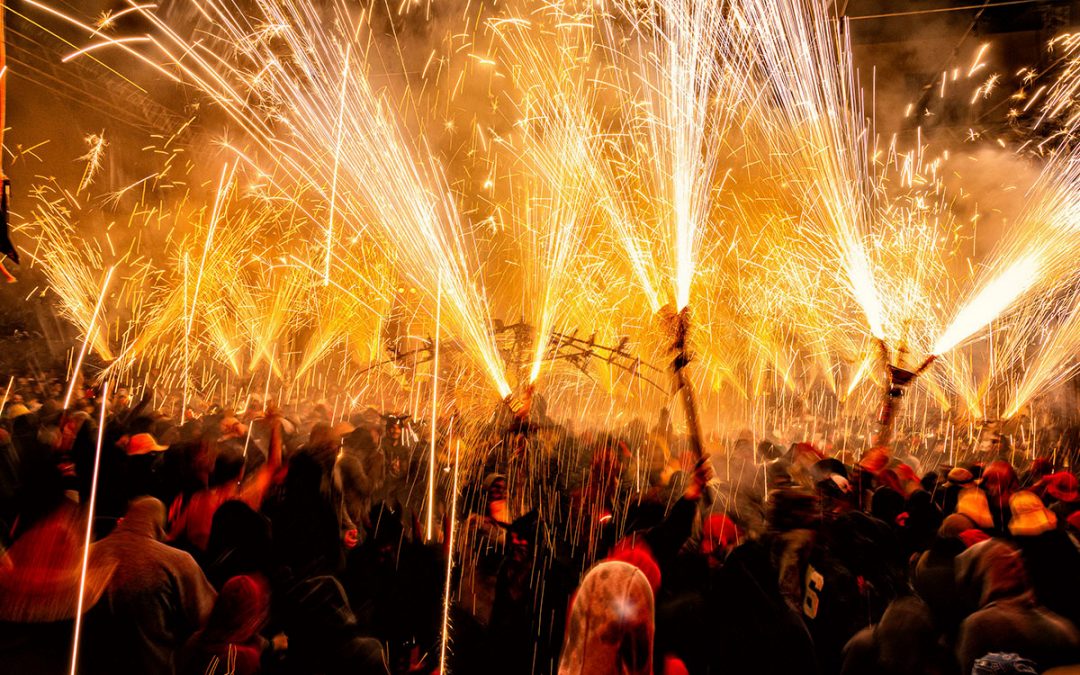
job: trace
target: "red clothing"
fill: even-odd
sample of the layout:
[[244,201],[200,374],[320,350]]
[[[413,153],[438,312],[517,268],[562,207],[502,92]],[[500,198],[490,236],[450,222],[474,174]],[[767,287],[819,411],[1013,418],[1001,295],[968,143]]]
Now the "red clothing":
[[254,576],[236,576],[225,583],[204,629],[193,636],[185,648],[181,658],[182,673],[203,674],[216,661],[220,670],[237,675],[255,675],[261,671],[261,655],[267,643],[259,633],[265,625],[269,614],[269,591],[265,582]]

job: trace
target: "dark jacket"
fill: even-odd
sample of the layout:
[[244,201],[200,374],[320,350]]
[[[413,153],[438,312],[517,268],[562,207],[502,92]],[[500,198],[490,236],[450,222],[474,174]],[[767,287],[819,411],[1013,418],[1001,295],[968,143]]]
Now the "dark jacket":
[[992,652],[1015,653],[1034,662],[1043,670],[1057,666],[1075,663],[1080,659],[1080,633],[1069,621],[1038,604],[1031,590],[1019,551],[1006,542],[994,539],[973,546],[957,558],[957,577],[959,583],[973,585],[980,591],[979,608],[960,625],[956,649],[963,673],[970,673],[975,660]]
[[111,664],[111,672],[166,673],[175,673],[174,656],[192,634],[203,625],[213,606],[217,594],[191,556],[162,542],[165,511],[160,501],[147,497],[134,501],[115,531],[92,547],[91,557],[115,561],[116,568],[102,601],[111,629],[85,649],[94,651],[94,663]]

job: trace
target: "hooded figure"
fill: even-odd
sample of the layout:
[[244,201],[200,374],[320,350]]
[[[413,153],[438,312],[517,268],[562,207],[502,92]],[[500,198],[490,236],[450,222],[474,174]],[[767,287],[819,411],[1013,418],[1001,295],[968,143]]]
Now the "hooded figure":
[[228,671],[237,675],[254,675],[260,671],[261,654],[266,646],[266,641],[260,634],[269,617],[270,602],[269,591],[265,582],[256,577],[241,575],[229,579],[224,585],[204,628],[193,636],[181,655],[182,672],[197,675],[205,674],[215,660],[223,668],[230,664]]
[[957,641],[957,657],[964,673],[970,673],[976,660],[992,652],[1010,652],[1033,661],[1043,670],[1060,665],[1075,663],[1080,653],[1080,633],[1069,621],[1038,604],[1030,587],[1020,552],[1007,542],[993,539],[973,546],[957,557],[956,569],[958,586],[967,590],[967,597],[971,598],[978,594],[977,610],[965,619],[960,628]]
[[844,648],[842,675],[897,675],[916,672],[928,675],[943,675],[956,672],[956,665],[951,655],[938,644],[938,631],[928,606],[917,598],[909,596],[892,601],[876,626],[866,628],[855,635]]
[[967,545],[961,537],[963,533],[969,531],[973,524],[968,518],[958,514],[953,514],[944,520],[936,536],[927,549],[913,561],[911,571],[911,583],[914,590],[927,604],[939,629],[950,637],[954,635],[964,614],[957,600],[957,590],[955,568],[955,558],[966,549]]
[[200,568],[189,554],[164,544],[165,506],[153,497],[143,497],[133,501],[124,517],[111,534],[93,546],[90,556],[95,560],[114,561],[116,569],[107,589],[105,602],[111,625],[108,633],[84,648],[94,650],[103,667],[112,672],[126,672],[150,674],[175,672],[174,654],[205,621],[212,609],[216,594]]
[[585,576],[573,601],[559,668],[559,675],[651,675],[654,626],[652,589],[643,573],[631,564],[617,561],[606,561],[595,565]]
[[272,570],[272,543],[269,519],[253,510],[248,504],[238,500],[229,500],[219,507],[213,517],[204,564],[208,578],[218,590],[233,576],[261,573],[269,577]]
[[983,472],[981,487],[987,495],[989,508],[993,517],[995,529],[1000,532],[1005,532],[1011,516],[1009,505],[1010,498],[1020,485],[1015,471],[1009,463],[1002,460],[997,460],[990,463]]

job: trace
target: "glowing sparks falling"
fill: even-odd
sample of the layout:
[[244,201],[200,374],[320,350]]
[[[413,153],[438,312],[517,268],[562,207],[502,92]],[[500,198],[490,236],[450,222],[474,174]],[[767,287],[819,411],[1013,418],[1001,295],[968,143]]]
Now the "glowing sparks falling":
[[76,675],[77,667],[86,589],[86,583],[93,529],[93,521],[96,504],[97,491],[102,449],[105,429],[106,415],[108,407],[109,383],[106,379],[102,387],[100,403],[100,413],[94,462],[91,478],[89,500],[87,506],[85,535],[83,545],[79,579],[77,605],[75,614],[70,669],[70,675]]
[[[41,185],[31,225],[44,243],[32,256],[92,351],[111,363],[108,374],[156,370],[194,392],[261,375],[325,383],[333,369],[356,386],[348,365],[372,365],[435,324],[501,397],[511,392],[511,371],[521,364],[521,379],[591,401],[594,392],[552,364],[553,335],[581,328],[611,342],[629,336],[632,351],[647,358],[657,342],[649,316],[665,304],[694,307],[698,376],[719,403],[729,396],[750,408],[771,392],[798,395],[823,385],[847,401],[875,373],[867,354],[868,335],[923,353],[954,352],[930,395],[944,406],[943,388],[979,412],[999,376],[1024,401],[1069,371],[1046,351],[1071,334],[1057,306],[1075,284],[1077,161],[1071,138],[1077,125],[1075,35],[1053,41],[1065,75],[1023,99],[1047,137],[1037,144],[1044,171],[1024,198],[1025,208],[985,260],[959,251],[969,240],[943,181],[948,153],[932,157],[918,133],[913,150],[878,149],[854,72],[846,27],[820,0],[654,0],[644,3],[555,3],[519,17],[520,8],[476,9],[445,55],[435,50],[417,78],[405,45],[394,44],[403,68],[390,63],[365,14],[340,1],[258,0],[250,17],[217,0],[193,6],[213,24],[193,39],[147,3],[86,23],[31,0],[27,5],[85,30],[89,43],[64,58],[98,61],[106,49],[148,65],[157,75],[195,88],[226,115],[227,136],[212,145],[228,159],[208,162],[217,184],[184,174],[182,144],[165,134],[160,170],[104,195],[92,195],[101,177],[105,132],[91,136],[77,188]],[[99,204],[123,215],[118,228],[167,231],[166,256],[149,255],[149,244],[114,251],[112,222],[96,242],[79,236],[78,227]],[[941,74],[940,97],[969,77],[971,90],[961,100],[998,96],[1004,80],[989,70],[989,45],[982,45],[967,66]],[[115,263],[125,311],[94,323],[102,267]],[[493,331],[493,316],[522,316],[534,332],[518,360]],[[631,396],[613,369],[593,360],[586,374],[606,397]],[[122,14],[139,14],[151,27],[145,36],[110,37]],[[400,384],[416,372],[395,359],[385,370]],[[979,383],[977,349],[992,349],[990,373]],[[467,99],[486,87],[491,116]],[[480,25],[492,28],[492,53],[482,44]],[[458,394],[460,371],[445,388]]]

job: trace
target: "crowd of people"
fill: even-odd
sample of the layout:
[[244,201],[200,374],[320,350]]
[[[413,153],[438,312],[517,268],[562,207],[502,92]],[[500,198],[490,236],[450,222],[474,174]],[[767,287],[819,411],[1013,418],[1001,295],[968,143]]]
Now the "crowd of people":
[[176,420],[155,407],[151,389],[135,401],[124,388],[78,390],[66,410],[61,378],[15,376],[0,414],[0,671],[26,674],[70,672],[74,652],[78,673],[217,674],[557,673],[561,675],[773,673],[858,675],[1080,672],[1080,488],[1066,448],[1054,458],[1033,458],[1000,445],[976,448],[954,463],[929,442],[870,448],[834,457],[823,443],[756,441],[746,433],[709,444],[709,456],[695,456],[664,413],[652,426],[640,421],[619,430],[573,432],[548,418],[539,402],[523,414],[502,410],[487,420],[457,421],[435,434],[407,417],[367,408],[342,412],[311,397],[280,405],[251,396],[241,410],[200,402]]

